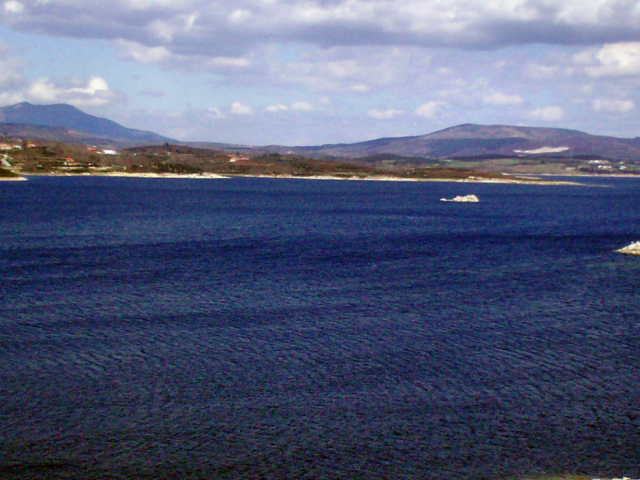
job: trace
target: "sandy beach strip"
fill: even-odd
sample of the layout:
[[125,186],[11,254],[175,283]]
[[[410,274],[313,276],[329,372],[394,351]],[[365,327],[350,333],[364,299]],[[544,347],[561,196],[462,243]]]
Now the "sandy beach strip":
[[92,173],[88,175],[94,176],[117,177],[151,178],[177,178],[200,179],[228,179],[229,176],[211,173],[195,174],[180,174],[158,173],[136,173],[114,172],[104,172],[106,173],[94,174]]
[[[86,177],[90,176],[95,177],[120,177],[143,178],[171,178],[182,179],[186,178],[191,179],[227,179],[231,177],[213,173],[195,174],[176,174],[154,173],[137,173],[115,172],[93,172],[71,173],[63,172],[65,173],[29,173],[28,176],[41,177],[41,176],[54,177]],[[22,180],[28,180],[28,178],[21,177]],[[11,180],[13,179],[7,178],[4,180]]]
[[[386,175],[361,177],[355,176],[348,177],[344,176],[318,175],[301,176],[291,175],[272,175],[220,174],[211,173],[197,174],[180,174],[143,172],[139,173],[115,172],[65,173],[53,173],[45,174],[41,173],[29,174],[35,176],[49,176],[56,177],[79,176],[116,177],[123,178],[127,177],[134,178],[182,179],[228,179],[236,177],[241,178],[295,179],[308,180],[360,181],[408,182],[434,182],[467,183],[516,184],[541,185],[586,185],[578,182],[535,179],[527,180],[519,178],[507,179],[489,179],[478,177],[471,177],[458,179],[454,178],[411,178],[390,176]],[[3,177],[0,181],[19,181],[28,180],[28,178],[22,177],[15,178]]]
[[580,183],[567,181],[554,181],[538,179],[533,179],[529,180],[516,178],[510,179],[487,179],[476,177],[460,179],[444,178],[412,178],[388,176],[346,177],[339,176],[321,175],[298,176],[292,175],[238,175],[232,174],[228,177],[264,178],[285,179],[318,180],[358,181],[379,181],[402,182],[439,182],[462,183],[481,183],[504,184],[519,184],[542,185],[584,185]]
[[27,178],[20,176],[18,177],[0,177],[0,182],[7,182],[22,181],[26,181],[27,179]]

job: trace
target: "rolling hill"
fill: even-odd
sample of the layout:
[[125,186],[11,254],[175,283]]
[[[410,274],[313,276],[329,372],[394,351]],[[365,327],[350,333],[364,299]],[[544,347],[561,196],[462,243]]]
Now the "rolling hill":
[[601,158],[613,160],[640,161],[640,136],[632,139],[593,135],[573,130],[553,128],[521,127],[497,125],[488,126],[468,124],[464,124],[421,136],[384,138],[351,144],[336,144],[308,147],[285,147],[273,146],[261,148],[280,153],[291,150],[297,154],[318,157],[334,156],[340,158],[362,157],[383,154],[391,154],[406,157],[440,158],[499,157],[520,157]]

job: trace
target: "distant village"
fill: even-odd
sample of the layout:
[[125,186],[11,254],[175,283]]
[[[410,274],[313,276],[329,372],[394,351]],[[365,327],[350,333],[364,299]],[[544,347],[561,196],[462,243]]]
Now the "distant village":
[[100,161],[100,157],[105,155],[114,156],[118,155],[118,151],[113,149],[100,149],[92,146],[70,145],[49,142],[37,143],[27,140],[19,142],[0,142],[0,158],[1,166],[8,169],[18,170],[23,173],[37,173],[41,171],[51,172],[55,170],[59,171],[96,168],[102,167],[105,162]]

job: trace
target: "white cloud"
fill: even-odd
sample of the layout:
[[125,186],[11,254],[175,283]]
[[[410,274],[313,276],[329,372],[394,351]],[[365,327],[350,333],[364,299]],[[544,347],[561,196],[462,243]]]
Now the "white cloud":
[[255,113],[252,107],[249,106],[241,103],[242,102],[234,102],[231,106],[230,110],[232,114],[239,115],[254,115]]
[[592,64],[585,67],[587,74],[593,77],[610,77],[633,76],[640,76],[640,42],[628,42],[604,45],[598,52],[587,51],[573,58],[578,64]]
[[145,64],[158,63],[167,60],[171,58],[171,54],[167,48],[162,46],[154,47],[149,47],[137,42],[131,41],[119,40],[115,42],[119,55],[121,58],[133,60]]
[[565,113],[561,107],[555,106],[548,107],[538,108],[529,112],[529,118],[545,121],[556,121],[560,120],[564,117]]
[[19,14],[23,12],[24,10],[24,5],[21,3],[17,1],[11,0],[13,1],[9,1],[5,2],[4,6],[5,12],[12,14]]
[[635,108],[635,104],[632,100],[606,99],[595,99],[592,104],[593,110],[598,112],[603,111],[603,112],[620,113],[627,113],[631,111]]
[[436,117],[441,106],[442,106],[446,103],[439,101],[430,101],[420,106],[415,110],[415,114],[422,117],[429,118],[434,118]]
[[278,104],[267,106],[265,109],[266,112],[275,113],[282,111],[286,111],[290,108],[288,106],[278,103]]
[[[93,96],[97,94],[102,94],[110,91],[106,81],[100,77],[95,76],[91,77],[87,85],[85,86],[78,85],[77,87],[69,88],[67,93],[76,93],[84,95]],[[74,83],[81,84],[81,81],[75,79]]]
[[485,94],[482,100],[484,104],[489,105],[502,106],[523,104],[523,98],[519,95],[512,95],[506,94],[496,91],[492,91],[492,92]]
[[310,112],[316,110],[314,106],[307,102],[303,101],[296,101],[288,105],[280,103],[273,105],[267,106],[264,111],[271,113],[275,113],[285,111]]
[[395,117],[404,113],[402,110],[391,109],[385,110],[379,110],[373,109],[368,111],[368,116],[378,120],[384,120],[391,119]]
[[0,43],[0,103],[5,105],[26,101],[37,103],[68,103],[78,107],[100,107],[124,101],[126,97],[120,92],[111,90],[105,80],[98,76],[93,76],[88,79],[69,78],[62,80],[58,80],[45,77],[34,80],[27,79],[22,73],[25,62],[12,56],[12,50]]
[[79,107],[98,107],[103,106],[117,102],[123,99],[122,95],[110,90],[105,80],[100,77],[91,77],[89,81],[83,86],[80,80],[74,79],[67,80],[66,85],[47,78],[42,78],[33,82],[27,87],[23,93],[24,99],[38,103],[67,103]]
[[309,103],[304,101],[303,101],[296,101],[291,104],[291,110],[296,111],[312,111],[316,109]]
[[198,71],[206,71],[218,73],[230,73],[236,71],[244,71],[252,65],[251,59],[243,57],[207,56],[191,54],[185,55],[174,53],[168,46],[157,46],[149,47],[141,43],[134,41],[128,41],[120,39],[115,42],[118,57],[124,60],[130,60],[145,64],[157,64],[167,68],[177,68],[185,70]]
[[243,69],[251,65],[251,61],[246,58],[236,58],[224,57],[218,56],[220,57],[209,58],[204,62],[204,66],[211,70],[220,70],[239,69]]

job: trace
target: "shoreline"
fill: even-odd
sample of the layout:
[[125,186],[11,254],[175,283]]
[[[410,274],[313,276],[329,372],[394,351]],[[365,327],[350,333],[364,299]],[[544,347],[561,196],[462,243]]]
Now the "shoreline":
[[28,180],[28,177],[120,177],[143,178],[177,178],[200,179],[226,179],[230,177],[224,175],[209,173],[211,174],[175,174],[145,173],[104,172],[106,173],[30,173],[21,175],[19,178],[0,178],[0,181],[13,181]]
[[23,181],[27,181],[28,179],[22,176],[18,176],[20,177],[0,177],[0,182],[8,182]]
[[[418,182],[440,182],[474,184],[507,184],[530,185],[542,185],[555,186],[559,185],[576,186],[590,186],[585,184],[573,181],[561,180],[555,181],[532,178],[530,179],[514,177],[513,179],[500,179],[475,177],[461,178],[409,178],[386,175],[359,177],[344,177],[328,175],[313,175],[307,176],[285,175],[259,175],[206,173],[200,174],[180,174],[144,172],[136,173],[114,172],[97,172],[95,173],[35,173],[15,178],[7,177],[0,178],[0,181],[27,181],[29,176],[38,177],[102,177],[159,178],[182,179],[199,179],[203,180],[214,179],[249,178],[286,179],[317,180],[352,181]],[[541,174],[537,176],[550,177],[564,175]],[[602,176],[581,175],[583,179]],[[618,175],[610,175],[615,178]],[[631,175],[627,177],[635,177]]]
[[106,173],[92,174],[79,174],[74,176],[91,176],[114,177],[124,177],[147,178],[178,178],[201,179],[226,179],[230,177],[213,173],[193,174],[182,174],[160,173],[154,173],[150,172],[146,173],[135,173],[113,172],[104,172]]
[[[636,178],[640,179],[640,175],[634,174],[573,174],[575,175],[567,174],[545,173],[541,173],[539,174],[535,174],[536,177],[573,177],[596,178],[615,178],[619,177],[624,178]],[[520,175],[527,175],[525,174],[517,174]]]
[[517,184],[550,185],[570,185],[581,186],[582,184],[576,182],[564,181],[553,181],[530,179],[532,180],[520,179],[489,179],[474,177],[461,179],[449,178],[409,178],[388,176],[350,177],[339,177],[327,175],[309,176],[273,175],[229,175],[229,178],[237,177],[258,178],[270,178],[324,180],[355,181],[384,181],[407,182],[438,182],[461,183],[470,183]]

